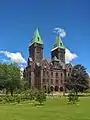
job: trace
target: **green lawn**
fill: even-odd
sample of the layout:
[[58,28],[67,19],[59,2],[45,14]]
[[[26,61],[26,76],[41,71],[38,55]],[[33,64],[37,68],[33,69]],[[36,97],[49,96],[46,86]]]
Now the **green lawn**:
[[46,104],[43,106],[35,106],[31,104],[24,104],[12,105],[10,104],[0,105],[0,120],[90,120],[90,98],[81,98],[79,103],[76,105],[77,104],[71,105],[72,104],[67,104],[66,99],[62,98],[58,98],[60,99],[48,100],[47,100]]

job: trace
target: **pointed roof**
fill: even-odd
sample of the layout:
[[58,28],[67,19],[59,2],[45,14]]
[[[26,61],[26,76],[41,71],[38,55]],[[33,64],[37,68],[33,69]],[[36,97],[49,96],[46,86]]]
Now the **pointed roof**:
[[53,51],[58,48],[62,48],[65,49],[65,48],[61,39],[59,35],[57,35],[56,38],[55,45],[54,43],[53,47],[51,51]]
[[36,28],[33,35],[31,43],[32,45],[34,43],[43,44],[43,42],[39,33],[38,28]]

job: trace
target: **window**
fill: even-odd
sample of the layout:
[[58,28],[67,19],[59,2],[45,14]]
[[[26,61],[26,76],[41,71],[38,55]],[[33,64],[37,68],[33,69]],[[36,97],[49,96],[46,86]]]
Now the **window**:
[[51,77],[53,77],[53,72],[51,72]]
[[44,84],[45,83],[45,79],[43,79]]
[[63,84],[63,80],[61,80],[61,84]]
[[43,71],[43,76],[45,76],[45,71]]
[[39,38],[38,36],[38,40],[39,42]]
[[58,80],[56,80],[56,84],[58,84]]
[[62,43],[59,44],[62,46]]
[[53,79],[51,79],[51,84],[53,84]]
[[49,72],[47,70],[47,76],[49,76]]
[[71,68],[69,68],[70,73],[71,72]]
[[70,76],[69,72],[68,75],[69,76]]
[[60,87],[60,91],[62,92],[63,91],[63,87]]
[[58,73],[56,73],[56,77],[58,77]]
[[41,53],[41,48],[39,47],[37,47],[37,53]]
[[61,72],[61,78],[63,74]]

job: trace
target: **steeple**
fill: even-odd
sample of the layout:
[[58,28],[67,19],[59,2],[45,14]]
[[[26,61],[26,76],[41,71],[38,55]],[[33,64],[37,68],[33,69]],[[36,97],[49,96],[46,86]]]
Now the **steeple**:
[[33,59],[32,60],[37,62],[38,64],[43,58],[43,42],[39,33],[38,28],[36,28],[33,35],[31,42],[31,44],[29,46],[29,57]]
[[63,63],[65,63],[65,48],[61,39],[59,35],[57,35],[56,38],[55,43],[51,51],[51,57],[52,61],[55,56],[59,61],[61,61]]
[[39,44],[43,44],[43,42],[39,33],[39,32],[38,28],[36,28],[33,35],[32,39],[31,44],[38,43]]
[[56,36],[55,45],[54,43],[53,47],[51,51],[55,51],[53,50],[60,48],[65,49],[62,41],[59,35]]

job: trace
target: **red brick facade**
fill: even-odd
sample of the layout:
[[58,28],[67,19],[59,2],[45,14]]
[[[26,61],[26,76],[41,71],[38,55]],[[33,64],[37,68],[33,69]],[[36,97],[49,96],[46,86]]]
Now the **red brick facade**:
[[64,82],[66,78],[66,77],[70,76],[71,71],[72,69],[72,65],[70,64],[65,64],[65,49],[63,48],[58,48],[52,51],[51,52],[51,60],[43,59],[43,44],[34,43],[29,46],[29,51],[28,64],[24,71],[24,75],[25,79],[29,82],[29,85],[32,89],[32,87],[41,88],[45,88],[43,89],[50,88],[52,90],[59,91],[63,91],[65,89],[64,86]]

